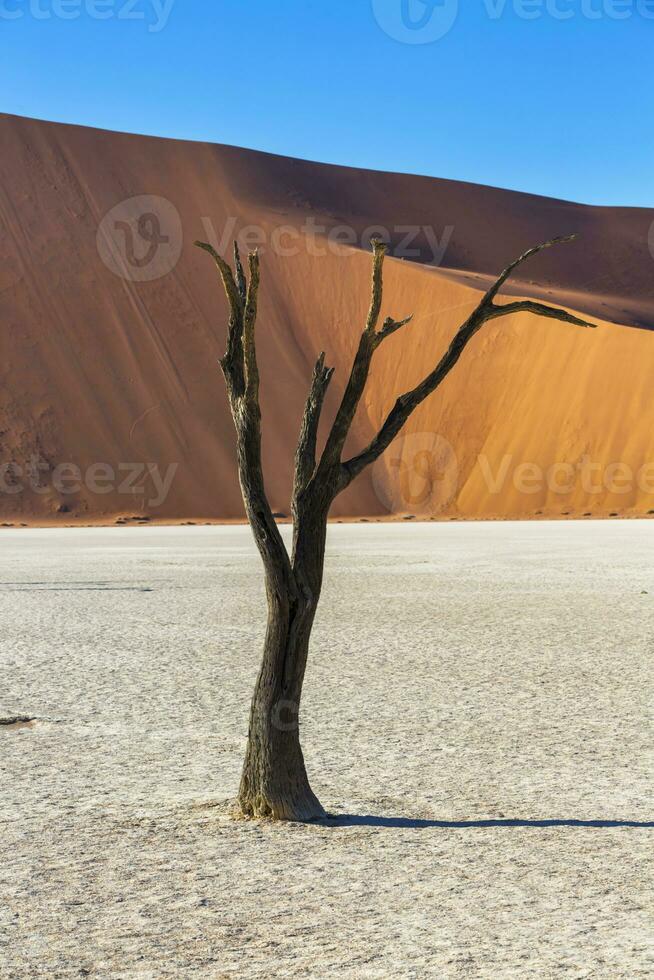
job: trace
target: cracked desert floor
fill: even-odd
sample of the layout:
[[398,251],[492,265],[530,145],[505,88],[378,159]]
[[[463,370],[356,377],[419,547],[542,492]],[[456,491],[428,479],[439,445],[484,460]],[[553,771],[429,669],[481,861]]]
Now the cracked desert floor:
[[326,579],[306,681],[302,734],[312,785],[334,818],[330,824],[277,826],[231,821],[228,804],[236,789],[265,618],[258,556],[246,527],[3,530],[0,554],[2,624],[0,718],[35,718],[33,724],[0,726],[2,861],[0,867],[0,975],[3,979],[91,977],[132,978],[560,978],[636,978],[653,976],[651,862],[654,813],[651,803],[654,612],[653,521],[372,524],[330,526]]

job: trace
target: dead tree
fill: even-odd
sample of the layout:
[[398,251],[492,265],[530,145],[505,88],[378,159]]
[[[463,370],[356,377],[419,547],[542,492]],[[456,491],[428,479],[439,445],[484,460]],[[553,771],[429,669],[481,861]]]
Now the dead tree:
[[373,239],[371,305],[342,399],[321,454],[316,454],[320,413],[334,369],[326,367],[324,353],[317,359],[301,424],[296,456],[292,498],[293,542],[290,556],[278,529],[265,492],[261,453],[261,420],[255,338],[260,271],[257,251],[248,256],[249,276],[245,274],[235,242],[234,271],[209,243],[195,243],[213,257],[226,293],[230,311],[226,352],[221,362],[237,436],[238,471],[246,512],[264,565],[268,615],[263,658],[252,701],[247,746],[238,799],[241,815],[286,820],[311,820],[326,814],[309,784],[299,738],[299,708],[313,622],[321,592],[328,515],[334,498],[385,451],[417,407],[440,385],[458,361],[470,340],[487,321],[523,311],[584,327],[593,326],[566,311],[526,299],[499,305],[494,300],[517,266],[548,247],[573,240],[574,236],[555,239],[528,251],[507,267],[458,331],[437,365],[417,386],[399,397],[370,444],[347,460],[343,458],[344,446],[366,384],[374,353],[385,340],[412,320],[386,318],[379,327],[382,304],[382,272],[387,245]]

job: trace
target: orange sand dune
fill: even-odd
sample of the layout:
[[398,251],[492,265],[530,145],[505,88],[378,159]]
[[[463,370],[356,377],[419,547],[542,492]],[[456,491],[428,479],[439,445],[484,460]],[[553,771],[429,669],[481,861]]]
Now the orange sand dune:
[[[386,230],[404,258],[387,261],[386,311],[397,316],[415,312],[415,321],[380,348],[351,448],[370,436],[398,395],[431,368],[488,279],[523,249],[553,235],[580,231],[582,242],[552,250],[525,267],[514,293],[538,296],[595,317],[598,330],[584,330],[527,315],[495,321],[474,339],[455,373],[416,413],[402,439],[335,504],[334,516],[458,516],[470,518],[645,514],[654,508],[654,427],[651,419],[654,337],[645,327],[654,326],[654,263],[647,244],[654,210],[589,207],[467,184],[313,164],[227,147],[140,137],[0,116],[0,321],[2,332],[0,404],[0,517],[6,523],[116,521],[121,515],[166,520],[239,519],[242,511],[235,470],[232,427],[217,361],[224,344],[225,305],[209,259],[191,245],[196,238],[261,240],[264,290],[258,331],[267,482],[273,508],[287,513],[293,451],[313,360],[322,348],[338,370],[326,409],[333,412],[367,307],[370,262],[361,245],[375,224]],[[165,199],[149,208],[162,219],[158,227],[146,224],[134,263],[115,247],[128,241],[126,226],[108,246],[107,211],[139,194]],[[164,236],[162,276],[147,281],[153,266],[138,266],[153,232]]]

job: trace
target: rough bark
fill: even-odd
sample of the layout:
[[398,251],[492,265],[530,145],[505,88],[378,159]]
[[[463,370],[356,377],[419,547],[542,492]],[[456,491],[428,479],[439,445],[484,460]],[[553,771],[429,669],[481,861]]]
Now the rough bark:
[[458,331],[434,370],[415,388],[399,397],[376,436],[359,454],[344,462],[341,456],[367,381],[374,353],[382,342],[411,321],[386,318],[378,330],[383,298],[383,266],[387,246],[374,239],[370,308],[344,393],[319,460],[317,454],[320,417],[333,370],[325,366],[324,352],[316,363],[304,411],[296,454],[292,504],[293,542],[291,555],[285,547],[266,497],[261,459],[261,420],[255,338],[259,281],[259,260],[256,251],[248,256],[249,280],[245,273],[236,243],[234,247],[234,271],[210,244],[195,243],[214,258],[230,308],[226,353],[220,361],[236,430],[239,480],[248,519],[263,562],[268,606],[268,621],[262,661],[251,706],[247,746],[238,799],[241,815],[286,820],[312,820],[326,815],[309,783],[299,738],[300,703],[313,623],[322,587],[328,514],[334,498],[365,468],[385,451],[417,406],[435,390],[454,367],[471,339],[488,320],[525,311],[584,327],[593,325],[563,310],[530,301],[518,301],[503,306],[495,303],[496,296],[518,265],[544,249],[573,240],[575,236],[553,240],[529,250],[507,267]]
[[238,799],[242,815],[276,819],[309,820],[325,815],[309,784],[299,738],[299,706],[315,608],[302,601],[292,602],[274,599],[269,605],[268,623],[261,668],[256,684],[250,712],[248,740]]

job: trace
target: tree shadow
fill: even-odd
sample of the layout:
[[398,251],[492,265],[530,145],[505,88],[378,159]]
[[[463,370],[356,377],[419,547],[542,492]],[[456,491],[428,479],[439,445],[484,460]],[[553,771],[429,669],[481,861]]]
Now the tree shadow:
[[531,819],[505,818],[456,821],[377,816],[371,815],[347,815],[329,815],[323,823],[328,826],[338,827],[359,826],[383,828],[416,829],[420,830],[434,828],[440,829],[521,828],[550,828],[555,827],[611,829],[616,828],[654,829],[654,821],[614,820],[607,819],[585,820],[573,818]]

